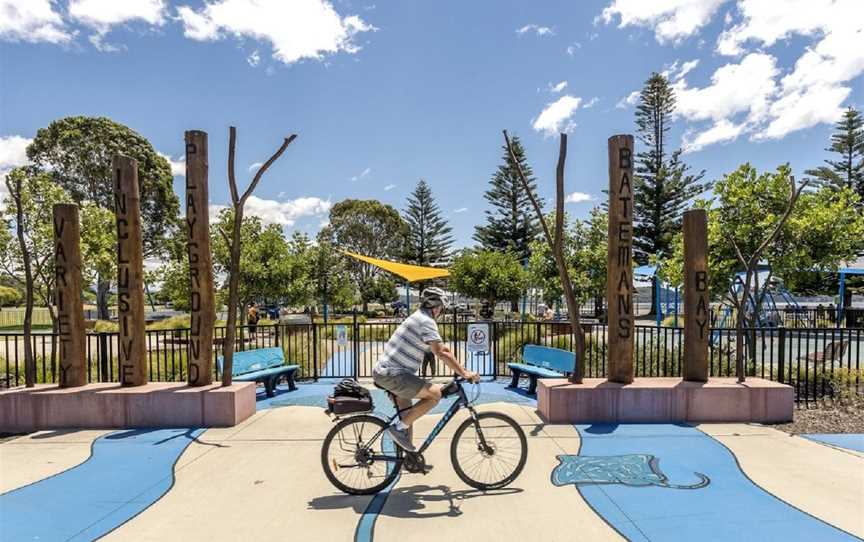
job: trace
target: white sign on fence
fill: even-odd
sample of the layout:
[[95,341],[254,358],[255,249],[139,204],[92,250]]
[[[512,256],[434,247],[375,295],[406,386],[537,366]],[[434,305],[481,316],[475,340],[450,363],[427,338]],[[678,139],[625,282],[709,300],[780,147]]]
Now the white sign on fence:
[[467,332],[467,350],[470,352],[489,352],[489,325],[487,324],[473,323],[468,325]]
[[347,330],[346,325],[336,325],[335,328],[337,340],[337,344],[340,346],[347,346],[348,344]]

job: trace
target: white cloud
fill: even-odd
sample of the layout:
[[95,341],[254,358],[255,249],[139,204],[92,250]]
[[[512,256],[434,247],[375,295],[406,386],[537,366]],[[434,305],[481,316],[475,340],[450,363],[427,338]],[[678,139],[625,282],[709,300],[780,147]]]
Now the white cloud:
[[136,20],[141,20],[151,25],[160,26],[165,22],[166,5],[163,0],[70,0],[68,8],[68,12],[70,17],[88,26],[99,29],[106,29],[113,25],[122,24]]
[[25,165],[29,162],[26,153],[26,148],[33,140],[16,135],[10,136],[0,136],[0,205],[2,205],[7,192],[5,182],[6,174],[13,168]]
[[533,32],[539,36],[550,36],[555,35],[554,30],[550,27],[533,24],[529,24],[517,29],[516,32],[519,36],[525,34],[529,32]]
[[687,74],[698,66],[700,62],[698,58],[679,65],[679,60],[674,61],[671,66],[668,67],[661,71],[662,76],[663,75],[672,81],[677,81],[683,79]]
[[359,33],[378,30],[355,15],[341,17],[328,0],[294,0],[287,2],[280,0],[217,0],[198,10],[189,6],[179,6],[177,12],[184,25],[184,33],[188,38],[201,41],[218,40],[230,35],[238,39],[249,39],[269,42],[273,49],[273,57],[287,65],[303,59],[320,59],[327,55],[343,51],[350,54],[358,52],[361,47],[353,41]]
[[0,136],[0,170],[6,170],[27,164],[26,147],[33,141],[31,139],[16,135],[9,136]]
[[549,137],[563,131],[568,132],[572,130],[575,126],[572,117],[581,102],[581,98],[569,95],[565,95],[554,102],[549,103],[532,123],[534,131],[543,132],[545,137]]
[[186,170],[185,157],[183,156],[178,157],[178,159],[173,159],[170,155],[159,152],[157,152],[160,156],[166,159],[169,163],[171,170],[172,176],[176,177],[178,176],[185,177]]
[[[644,26],[653,27],[657,41],[661,43],[678,42],[696,33],[709,22],[724,0],[615,0],[601,12],[602,20],[608,25],[616,16],[620,18],[619,28],[630,26]],[[774,2],[764,2],[769,5]]]
[[574,43],[568,46],[566,50],[567,54],[570,56],[574,56],[577,50],[581,48],[582,47],[580,43],[578,42],[574,42]]
[[547,83],[547,88],[550,93],[559,93],[565,89],[568,85],[568,82],[565,80],[554,85],[551,83]]
[[585,109],[591,108],[599,102],[599,97],[593,97],[587,102],[582,106],[584,110]]
[[258,169],[259,168],[263,165],[263,162],[255,162],[251,164],[250,164],[247,171],[251,172]]
[[360,180],[367,177],[371,174],[371,168],[367,167],[360,174],[350,177],[350,181],[355,181]]
[[566,195],[565,200],[566,203],[580,203],[594,201],[597,199],[594,196],[586,193],[579,192],[577,191]]
[[779,71],[774,57],[764,53],[750,53],[738,63],[730,63],[718,68],[712,76],[710,84],[702,88],[690,88],[683,79],[673,84],[677,98],[677,113],[690,120],[719,120],[739,114],[747,113],[749,123],[758,122],[767,114],[770,99],[776,90],[775,78]]
[[454,214],[464,213],[464,212],[468,211],[468,208],[466,207],[461,207],[454,210],[453,211]]
[[752,135],[754,139],[770,139],[781,138],[794,131],[836,121],[842,112],[842,104],[852,91],[848,82],[864,74],[864,2],[857,0],[786,0],[781,7],[777,2],[766,3],[750,0],[740,0],[738,5],[741,21],[723,32],[718,40],[717,51],[724,55],[741,55],[749,43],[769,48],[779,41],[798,35],[810,38],[814,41],[796,61],[792,70],[780,80],[780,86],[769,108],[766,123]]
[[69,43],[74,37],[74,33],[66,28],[59,13],[54,10],[51,0],[0,0],[0,39],[9,41],[44,42],[59,44]]
[[635,90],[617,102],[615,107],[619,109],[623,109],[634,105],[638,102],[640,95],[640,90]]
[[[276,224],[289,227],[294,225],[297,220],[305,217],[325,215],[330,210],[332,202],[316,197],[302,197],[282,202],[274,200],[264,199],[251,195],[244,206],[244,216],[255,216],[260,218],[264,224]],[[215,222],[221,210],[228,207],[224,205],[210,204],[210,222]]]
[[74,20],[86,26],[93,28],[96,32],[87,39],[99,52],[116,52],[127,49],[124,45],[117,45],[105,42],[105,37],[113,26],[126,24],[132,22],[141,21],[149,25],[158,26],[163,25],[166,19],[167,7],[164,0],[71,0],[68,6],[69,17]]
[[682,148],[685,153],[698,151],[707,146],[713,144],[727,142],[734,140],[743,132],[746,127],[744,123],[739,124],[735,124],[725,119],[719,119],[713,123],[711,127],[697,134],[696,137],[692,137],[692,131],[685,133],[682,144]]
[[246,59],[248,64],[253,67],[257,67],[260,62],[260,55],[258,50],[254,50]]
[[389,184],[384,187],[385,192],[386,191],[389,191],[393,189],[398,185],[394,184]]

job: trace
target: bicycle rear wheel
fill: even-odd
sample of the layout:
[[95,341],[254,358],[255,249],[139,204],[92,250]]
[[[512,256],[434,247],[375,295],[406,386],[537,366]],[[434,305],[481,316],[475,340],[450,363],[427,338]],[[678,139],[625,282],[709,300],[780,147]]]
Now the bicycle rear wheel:
[[451,446],[451,459],[454,469],[461,480],[470,486],[481,490],[496,489],[504,487],[516,479],[523,469],[527,459],[527,441],[523,429],[509,416],[495,412],[478,413],[476,422],[470,418],[461,424],[454,436]]
[[[386,432],[381,432],[386,426],[385,421],[375,416],[367,415],[358,415],[343,419],[336,424],[327,435],[322,446],[321,456],[322,466],[329,481],[343,492],[356,495],[365,495],[377,493],[388,486],[397,476],[402,464],[403,451],[389,437]],[[384,455],[396,458],[395,460],[384,460],[375,457]]]

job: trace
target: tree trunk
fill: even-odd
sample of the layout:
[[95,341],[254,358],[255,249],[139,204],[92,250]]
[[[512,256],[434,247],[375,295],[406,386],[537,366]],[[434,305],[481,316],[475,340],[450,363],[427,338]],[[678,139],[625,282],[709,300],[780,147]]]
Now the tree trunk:
[[108,296],[110,288],[110,281],[106,279],[100,274],[97,278],[97,292],[96,296],[97,306],[97,319],[102,320],[109,320],[110,318],[108,300]]
[[233,359],[237,322],[237,309],[239,293],[239,270],[241,243],[241,229],[243,217],[243,205],[234,205],[234,219],[231,243],[230,259],[228,311],[225,336],[223,346],[223,362],[222,386],[228,386],[232,384]]
[[16,230],[19,246],[22,256],[25,275],[25,312],[23,326],[25,381],[26,388],[34,387],[36,382],[36,366],[31,344],[32,328],[32,317],[34,301],[34,288],[31,255],[25,239],[23,210],[21,198],[22,184],[20,177],[15,180],[15,187],[12,197],[16,207]]

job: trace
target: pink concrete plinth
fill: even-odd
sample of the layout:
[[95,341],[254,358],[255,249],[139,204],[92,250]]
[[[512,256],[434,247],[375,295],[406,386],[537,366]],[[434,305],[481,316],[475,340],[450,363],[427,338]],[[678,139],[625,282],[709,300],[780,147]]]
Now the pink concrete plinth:
[[49,429],[74,428],[186,427],[226,427],[236,425],[255,413],[255,384],[243,382],[224,388],[217,384],[199,387],[190,387],[182,383],[155,383],[134,387],[122,387],[118,384],[93,384],[81,387],[60,389],[55,385],[38,385],[34,388],[18,388],[0,392],[0,432],[26,432]]
[[600,379],[585,379],[582,385],[570,384],[566,379],[543,379],[538,382],[538,409],[542,417],[549,423],[614,423],[737,422],[778,423],[793,421],[794,391],[790,386],[758,378],[748,378],[744,384],[738,384],[735,378],[711,378],[707,383],[687,382],[677,378],[637,378],[633,383],[624,385]]

